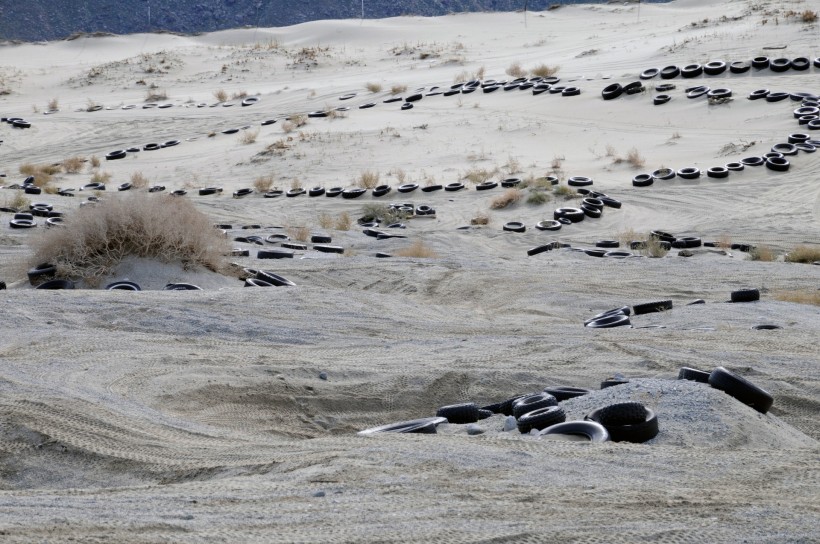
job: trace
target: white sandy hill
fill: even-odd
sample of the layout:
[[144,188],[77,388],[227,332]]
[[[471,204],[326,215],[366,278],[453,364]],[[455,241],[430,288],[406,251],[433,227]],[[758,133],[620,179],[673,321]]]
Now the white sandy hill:
[[[266,268],[294,280],[296,288],[243,289],[239,280],[129,259],[113,278],[139,282],[144,291],[32,291],[24,281],[33,233],[9,228],[10,214],[0,211],[0,279],[5,281],[0,352],[0,541],[179,542],[639,542],[809,542],[816,538],[820,378],[817,343],[820,325],[816,306],[779,301],[781,291],[802,291],[808,299],[820,283],[820,266],[749,261],[744,252],[700,249],[690,258],[600,260],[568,249],[527,257],[526,249],[555,239],[582,248],[632,229],[638,237],[652,229],[768,246],[777,254],[820,240],[820,154],[799,153],[786,174],[751,166],[722,180],[656,182],[651,188],[632,187],[632,176],[664,167],[707,169],[764,152],[801,129],[791,113],[800,103],[745,100],[756,88],[820,94],[820,70],[744,73],[675,80],[670,103],[653,106],[653,79],[643,93],[604,102],[600,92],[608,83],[636,81],[645,68],[769,56],[817,58],[817,28],[788,13],[812,9],[808,3],[688,2],[567,6],[542,13],[478,14],[371,21],[324,21],[280,29],[242,29],[199,36],[137,35],[2,47],[0,114],[33,120],[27,131],[0,124],[0,168],[6,185],[23,180],[18,168],[179,138],[181,144],[101,163],[111,178],[103,199],[118,198],[114,189],[137,172],[170,191],[180,189],[217,223],[231,225],[228,237],[325,232],[346,249],[344,257],[297,250],[293,259],[258,260],[256,250],[279,246],[234,243],[251,255],[234,259],[240,267]],[[552,385],[572,385],[597,390],[565,405],[572,420],[613,401],[640,400],[659,414],[660,434],[647,445],[555,443],[503,430],[500,415],[478,423],[485,433],[469,437],[463,425],[442,426],[438,435],[356,436],[365,427],[434,414],[441,405],[470,401],[487,404]],[[501,189],[396,193],[401,183],[452,183],[485,170],[490,179],[585,176],[624,206],[550,234],[532,228],[556,208],[580,202],[555,195],[545,204],[519,202],[499,211],[489,207]],[[410,110],[385,102],[395,85],[400,96],[474,76],[501,80],[516,62],[527,71],[545,63],[582,94],[568,97],[519,90],[425,97]],[[343,212],[356,221],[366,204],[394,202],[433,206],[436,217],[408,219],[401,238],[381,240],[334,227]],[[349,186],[367,169],[394,188],[386,198],[231,197],[232,192],[268,175],[279,188]],[[706,385],[674,380],[681,365],[709,370],[722,364],[772,393],[775,405],[765,416]],[[633,328],[585,330],[582,320],[610,308],[672,298],[672,311],[633,317]],[[732,88],[734,100],[722,105],[685,97],[684,88],[696,85]],[[437,257],[374,259],[375,252],[395,253],[420,239]],[[287,127],[285,116],[351,106],[336,118],[310,118],[303,127]],[[88,192],[71,199],[47,193],[34,198],[71,215]],[[54,186],[80,188],[93,177],[87,167],[80,174],[58,174]],[[732,290],[759,287],[759,303],[724,304]],[[142,109],[148,91],[165,92],[170,108]],[[167,282],[199,283],[203,292],[160,292]],[[618,371],[634,381],[598,392],[600,382]],[[480,213],[491,218],[487,226],[458,231]],[[646,162],[641,168],[622,161],[633,147]],[[507,221],[525,222],[524,234],[502,231]],[[222,186],[222,193],[199,197],[197,187]],[[46,103],[57,97],[61,111],[43,116]],[[260,100],[250,107],[239,105],[243,92]],[[214,104],[221,88],[233,107]],[[18,192],[3,188],[0,205]]]

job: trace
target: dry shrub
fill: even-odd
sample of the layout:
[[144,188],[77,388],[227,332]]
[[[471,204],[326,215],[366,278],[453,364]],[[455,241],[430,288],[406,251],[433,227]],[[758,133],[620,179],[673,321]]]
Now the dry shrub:
[[512,77],[517,78],[525,77],[527,74],[526,70],[524,70],[519,62],[515,62],[509,66],[505,71],[506,74]]
[[25,195],[25,193],[21,191],[15,191],[11,194],[6,194],[3,201],[3,206],[12,208],[18,210],[29,210],[31,202]]
[[530,70],[530,72],[533,76],[542,77],[550,77],[555,75],[559,70],[561,68],[557,65],[551,66],[545,64],[541,64]]
[[158,196],[141,193],[109,195],[105,201],[93,206],[81,207],[65,219],[64,228],[47,230],[33,242],[35,251],[30,264],[48,262],[57,265],[59,274],[64,277],[84,280],[93,286],[103,277],[110,274],[125,257],[131,256],[152,259],[167,263],[181,263],[186,269],[197,265],[216,271],[222,267],[222,256],[228,249],[224,238],[206,215],[199,211],[191,201],[166,195]]
[[522,197],[523,193],[521,190],[514,188],[510,188],[500,195],[496,197],[491,201],[490,206],[491,209],[503,209],[519,201]]
[[101,183],[105,184],[105,183],[109,182],[112,176],[109,172],[100,172],[98,171],[93,174],[90,181],[92,183]]
[[394,84],[391,88],[390,92],[393,96],[394,95],[400,94],[406,92],[407,88],[407,85],[401,84]]
[[241,144],[245,145],[249,145],[255,143],[259,134],[259,129],[255,130],[247,130],[242,133],[239,140]]
[[475,184],[479,184],[487,181],[494,176],[499,173],[499,169],[496,167],[492,169],[474,167],[468,170],[462,175],[462,179],[467,180]]
[[774,251],[770,247],[766,246],[755,246],[749,253],[750,260],[757,261],[771,262],[776,260],[776,255]]
[[379,185],[380,176],[378,171],[374,171],[366,170],[359,175],[355,182],[357,186],[363,188],[367,189],[371,189]]
[[820,306],[820,290],[810,290],[800,290],[782,291],[774,293],[774,298],[778,300],[803,304],[808,304]]
[[509,155],[507,164],[503,166],[507,171],[508,174],[512,175],[521,172],[521,167],[520,163],[517,159]]
[[130,178],[130,182],[133,188],[143,188],[148,186],[149,182],[148,178],[147,178],[139,171],[133,172]]
[[292,239],[301,242],[307,242],[310,238],[310,229],[304,226],[299,227],[288,227],[287,232],[288,236]]
[[342,212],[336,219],[335,229],[341,231],[349,231],[352,225],[352,220],[350,216],[347,212]]
[[248,93],[244,90],[240,90],[240,91],[233,93],[232,98],[235,99],[243,99],[247,97]]
[[404,257],[427,258],[434,258],[438,256],[434,251],[421,240],[417,240],[411,245],[393,252],[395,256]]
[[483,212],[478,212],[476,216],[471,219],[470,224],[473,225],[488,225],[490,222],[490,216]]
[[662,257],[666,255],[668,251],[662,244],[660,240],[653,237],[649,237],[646,241],[646,245],[644,249],[639,251],[646,256],[656,258]]
[[368,91],[372,93],[376,93],[381,92],[383,87],[380,83],[372,82],[368,82],[365,86],[365,87]]
[[291,182],[290,186],[291,190],[298,190],[303,189],[302,181],[297,178],[294,178]]
[[58,111],[59,109],[59,101],[57,98],[53,98],[48,102],[47,107],[49,111]]
[[264,193],[270,190],[273,185],[273,176],[259,176],[254,180],[253,185],[254,188],[257,192]]
[[578,197],[578,192],[571,187],[563,185],[554,185],[553,188],[553,193],[556,197],[560,197],[569,200]]
[[95,156],[97,155],[92,155],[90,159],[89,158],[91,168],[99,168],[101,163],[99,157]]
[[721,249],[725,251],[730,250],[732,245],[732,241],[731,237],[727,234],[723,234],[717,238],[716,242],[716,246]]
[[616,239],[620,242],[622,246],[629,247],[629,244],[633,241],[638,241],[645,240],[649,238],[646,234],[640,233],[631,228],[619,231],[616,235]]
[[326,213],[323,213],[318,216],[318,223],[321,228],[325,230],[329,230],[333,228],[335,223],[334,219],[331,215]]
[[218,102],[224,102],[228,100],[228,95],[227,93],[223,88],[213,92],[214,97],[216,98]]
[[803,245],[798,245],[790,252],[785,257],[786,262],[801,263],[812,263],[820,261],[820,247],[814,247]]
[[82,170],[83,166],[86,161],[84,157],[79,156],[75,156],[62,160],[62,167],[66,174],[77,174]]
[[157,89],[149,89],[146,94],[145,102],[154,102],[164,100],[168,98],[167,92],[165,90]]
[[627,155],[626,160],[633,168],[642,168],[645,164],[645,160],[644,158],[637,149],[633,147],[629,151]]
[[527,204],[536,205],[541,205],[546,203],[551,200],[551,194],[543,190],[537,189],[532,189],[526,201]]
[[293,132],[294,129],[295,131],[296,126],[293,122],[289,121],[286,121],[281,124],[282,129],[285,133],[289,133]]
[[399,184],[403,184],[407,183],[408,178],[406,172],[402,169],[400,168],[393,172],[392,172],[395,176]]
[[817,12],[810,10],[804,10],[800,15],[800,20],[804,23],[813,23],[818,20],[818,16]]
[[62,164],[54,165],[37,165],[30,163],[25,163],[19,167],[20,173],[25,176],[30,176],[34,178],[34,184],[39,187],[43,187],[51,181],[54,175],[60,172],[62,168]]

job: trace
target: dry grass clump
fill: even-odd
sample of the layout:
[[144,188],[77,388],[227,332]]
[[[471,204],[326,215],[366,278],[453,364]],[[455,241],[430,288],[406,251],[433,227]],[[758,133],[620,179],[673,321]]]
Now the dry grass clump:
[[298,227],[288,227],[287,232],[288,236],[292,239],[301,242],[307,242],[310,238],[310,229],[304,226]]
[[490,222],[490,217],[487,213],[479,212],[470,221],[470,225],[488,225]]
[[527,75],[527,71],[523,68],[519,62],[515,62],[509,66],[505,71],[506,74],[512,77],[517,78],[525,77]]
[[308,120],[307,115],[303,114],[293,114],[288,117],[286,121],[282,124],[282,128],[285,133],[289,133],[296,129],[306,125]]
[[639,251],[643,254],[648,257],[657,258],[664,257],[669,251],[662,245],[661,240],[657,239],[653,237],[649,237],[646,241],[646,247]]
[[137,171],[132,174],[130,178],[130,182],[133,188],[143,188],[148,186],[149,182],[148,178],[143,175],[141,171]]
[[3,206],[19,210],[28,210],[32,201],[25,196],[25,193],[21,191],[14,191],[11,195],[7,194],[3,201]]
[[107,172],[102,172],[98,171],[93,173],[90,182],[93,183],[102,183],[104,184],[110,181],[112,177],[111,173]]
[[778,300],[803,304],[808,304],[820,306],[820,290],[810,290],[800,290],[782,291],[774,293],[774,298]]
[[145,102],[154,102],[168,99],[167,91],[160,89],[149,89],[146,94]]
[[790,252],[785,257],[786,262],[801,263],[811,263],[820,261],[820,247],[814,247],[803,245],[798,245]]
[[173,197],[169,195],[155,196],[144,192],[110,196],[95,206],[81,207],[65,220],[64,228],[47,230],[34,243],[35,253],[31,260],[31,265],[47,262],[57,265],[59,274],[64,277],[84,280],[90,285],[96,285],[102,277],[109,275],[124,258],[130,256],[153,259],[168,263],[179,263],[188,268],[199,265],[216,272],[223,264],[223,254],[228,251],[226,240],[212,225],[212,221],[188,200]]
[[364,204],[362,211],[362,217],[377,219],[382,223],[387,224],[397,223],[402,221],[408,217],[407,213],[388,206],[383,204],[375,203]]
[[557,197],[564,198],[565,200],[569,200],[578,197],[578,192],[571,187],[564,185],[554,185],[553,188],[553,194]]
[[228,95],[227,93],[223,88],[213,92],[214,97],[216,98],[218,102],[224,102],[228,100]]
[[49,183],[52,180],[53,176],[60,172],[62,168],[62,164],[41,165],[37,165],[30,163],[25,163],[19,167],[19,172],[26,177],[30,176],[34,178],[34,184],[39,187],[43,187]]
[[805,10],[798,15],[800,21],[804,23],[815,23],[818,19],[818,13],[812,10]]
[[254,188],[257,192],[264,193],[270,190],[273,185],[273,176],[259,176],[254,180],[253,185]]
[[335,230],[343,231],[347,231],[351,229],[352,223],[352,219],[347,212],[342,212],[336,219],[335,226]]
[[246,90],[240,90],[240,91],[233,93],[232,98],[235,99],[242,99],[247,98],[248,94]]
[[395,84],[391,87],[390,91],[392,95],[395,95],[403,93],[407,91],[407,85],[403,84]]
[[317,221],[320,227],[325,230],[329,230],[333,228],[335,224],[335,220],[330,214],[326,213],[321,213],[318,217]]
[[758,261],[771,262],[776,260],[777,256],[774,251],[770,247],[766,246],[755,246],[749,253],[749,259],[754,261]]
[[82,169],[86,161],[84,157],[79,156],[75,156],[62,160],[62,167],[65,173],[70,174],[75,174],[79,173]]
[[723,234],[717,238],[716,242],[716,246],[721,249],[725,251],[730,250],[732,245],[732,241],[731,237],[727,234]]
[[436,252],[421,240],[418,240],[409,246],[398,250],[393,253],[395,256],[404,257],[427,258],[434,258],[438,256]]
[[249,145],[255,143],[259,134],[259,129],[255,130],[249,130],[243,131],[239,139],[240,143],[244,145]]
[[526,201],[527,204],[536,205],[541,205],[546,203],[550,201],[551,197],[550,193],[540,189],[531,189],[528,197]]
[[365,87],[368,91],[372,93],[376,93],[381,92],[383,88],[381,84],[376,82],[370,82],[366,83]]
[[632,147],[627,154],[626,161],[634,168],[642,168],[645,164],[645,160],[644,158],[637,149]]
[[368,189],[372,189],[379,185],[380,175],[377,171],[373,171],[367,170],[362,172],[355,181],[355,183],[358,187]]
[[89,160],[91,169],[92,168],[99,168],[101,163],[99,157],[95,156],[97,155],[92,155]]
[[559,71],[560,67],[559,65],[550,66],[543,63],[530,70],[531,75],[539,77],[550,77],[555,75]]
[[56,98],[52,98],[48,103],[46,108],[50,111],[58,111],[59,109],[59,100]]
[[496,167],[492,169],[475,167],[468,170],[462,175],[462,179],[469,181],[475,184],[479,184],[487,181],[491,178],[499,173],[499,169]]
[[503,209],[519,201],[523,195],[523,191],[515,188],[510,188],[500,195],[496,197],[491,201],[490,206],[491,209]]

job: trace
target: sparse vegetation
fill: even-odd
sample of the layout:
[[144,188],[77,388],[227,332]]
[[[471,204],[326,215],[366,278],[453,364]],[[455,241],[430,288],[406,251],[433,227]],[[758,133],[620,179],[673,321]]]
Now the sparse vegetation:
[[577,191],[571,187],[564,185],[554,185],[553,188],[553,194],[558,198],[562,198],[568,200],[579,197]]
[[352,220],[350,216],[347,212],[342,212],[336,219],[335,229],[341,231],[349,231],[352,225]]
[[383,87],[380,83],[374,82],[368,82],[365,86],[365,87],[369,92],[374,93],[378,93],[382,91]]
[[642,168],[645,164],[645,160],[644,158],[637,149],[632,147],[627,154],[626,161],[634,168]]
[[255,143],[259,134],[259,129],[254,130],[244,130],[239,139],[240,143],[244,145],[249,145]]
[[648,237],[645,243],[645,248],[639,251],[647,257],[658,258],[663,257],[669,252],[663,245],[660,240],[653,237]]
[[220,89],[216,91],[215,90],[213,94],[217,101],[221,103],[226,101],[228,100],[228,96],[227,92],[223,89]]
[[468,170],[462,175],[462,179],[466,180],[475,184],[479,184],[487,181],[499,173],[499,169],[495,167],[491,169],[475,167]]
[[318,217],[317,221],[320,227],[325,230],[329,230],[334,228],[335,222],[334,217],[327,213],[321,213]]
[[298,227],[288,227],[287,232],[288,236],[292,239],[303,243],[308,241],[310,238],[310,229],[304,226]]
[[754,246],[749,253],[749,259],[753,261],[758,261],[771,262],[776,260],[777,256],[771,248],[767,246]]
[[163,100],[167,100],[168,96],[166,91],[161,89],[149,89],[146,94],[145,102],[155,102]]
[[559,71],[560,67],[556,65],[554,66],[550,66],[545,64],[541,64],[530,70],[531,75],[541,77],[551,77],[555,75]]
[[264,193],[268,191],[272,188],[274,180],[273,176],[260,176],[255,179],[253,183],[253,186],[256,191],[260,193]]
[[388,224],[400,222],[408,218],[406,213],[390,207],[386,205],[377,203],[371,203],[363,206],[362,211],[362,216],[365,217],[379,220],[383,223]]
[[148,178],[143,175],[141,171],[137,171],[132,174],[130,178],[130,182],[133,188],[143,188],[148,186],[149,182]]
[[490,206],[491,209],[503,209],[517,202],[522,198],[523,194],[521,190],[514,188],[510,188],[500,195],[496,197],[491,201]]
[[82,169],[86,161],[84,157],[79,156],[75,156],[62,160],[62,167],[65,173],[70,174],[75,174],[79,173]]
[[84,280],[90,285],[96,285],[102,277],[111,274],[124,257],[131,256],[154,259],[164,262],[177,262],[188,268],[199,265],[212,270],[220,270],[223,262],[222,255],[227,252],[226,241],[212,225],[211,219],[197,209],[191,201],[170,196],[156,196],[143,193],[108,196],[104,202],[75,210],[61,229],[51,229],[34,241],[35,254],[31,260],[32,265],[44,262],[53,263],[58,267],[58,276]]
[[53,98],[48,102],[47,106],[47,110],[50,111],[58,111],[59,109],[59,101],[57,98]]
[[515,62],[509,66],[504,72],[511,77],[518,78],[525,77],[527,74],[526,70],[524,70],[519,62]]
[[37,165],[30,163],[25,163],[19,167],[19,172],[25,176],[29,176],[34,178],[33,183],[39,187],[45,187],[53,178],[53,176],[60,172],[63,164]]
[[102,172],[98,171],[94,172],[91,178],[91,183],[102,183],[104,184],[111,180],[112,175],[108,172]]
[[509,155],[507,164],[503,165],[509,175],[512,175],[521,172],[521,167],[520,163],[517,159]]
[[355,184],[359,187],[367,189],[371,189],[375,187],[379,184],[380,176],[378,172],[374,171],[366,170],[361,173],[355,181]]
[[815,247],[804,245],[798,245],[791,251],[785,257],[786,262],[799,263],[812,263],[820,261],[820,247]]
[[21,191],[14,191],[10,194],[6,194],[3,202],[3,206],[12,208],[18,210],[28,210],[32,201],[25,196],[25,193]]
[[800,290],[782,291],[774,293],[774,298],[781,301],[792,302],[802,304],[807,304],[820,306],[820,290]]
[[526,202],[531,205],[541,205],[546,203],[551,200],[551,194],[543,190],[535,189],[537,190],[531,190],[527,199]]
[[476,216],[471,219],[470,224],[473,225],[488,225],[490,222],[490,216],[483,212],[478,212]]
[[401,84],[394,84],[393,86],[392,84],[390,91],[392,95],[397,95],[403,93],[407,91],[407,85]]
[[99,168],[101,163],[99,157],[95,156],[97,155],[92,155],[90,159],[89,160],[91,169],[92,168]]
[[232,98],[235,99],[242,99],[247,98],[248,94],[245,90],[240,90],[240,91],[233,93]]
[[404,248],[398,250],[394,252],[394,255],[400,257],[429,258],[434,258],[438,256],[434,251],[421,240],[417,240],[412,244]]

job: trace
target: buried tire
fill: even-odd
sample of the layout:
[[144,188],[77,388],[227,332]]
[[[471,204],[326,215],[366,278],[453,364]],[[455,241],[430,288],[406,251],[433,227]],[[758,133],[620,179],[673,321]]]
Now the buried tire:
[[569,422],[559,423],[546,428],[539,433],[539,437],[547,436],[554,438],[567,437],[566,440],[574,440],[572,437],[578,436],[583,437],[590,442],[606,442],[610,440],[609,433],[603,425],[593,421],[573,421]]
[[769,393],[740,376],[735,374],[723,367],[718,367],[710,374],[708,382],[712,387],[723,391],[743,403],[764,414],[770,409],[773,403],[773,398]]
[[[644,408],[646,417],[636,423],[622,424],[614,422],[624,420],[624,413],[620,406],[638,404],[640,403],[621,403],[593,411],[584,419],[599,423],[605,427],[612,441],[623,442],[643,443],[655,437],[659,431],[657,416],[651,409]],[[637,411],[630,409],[630,414],[634,416]],[[613,416],[612,412],[618,413],[618,418]]]
[[425,418],[393,423],[363,430],[357,433],[358,435],[367,436],[375,434],[388,433],[404,433],[433,434],[437,433],[436,428],[439,424],[447,422],[446,418],[440,417]]

